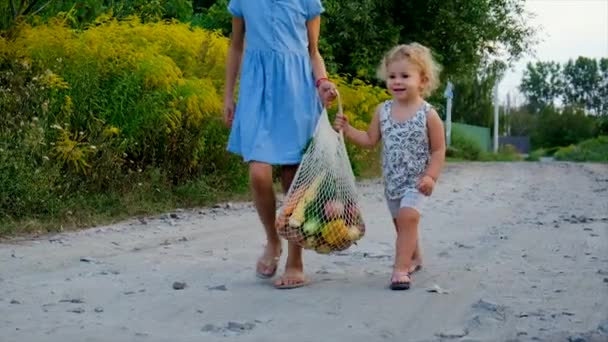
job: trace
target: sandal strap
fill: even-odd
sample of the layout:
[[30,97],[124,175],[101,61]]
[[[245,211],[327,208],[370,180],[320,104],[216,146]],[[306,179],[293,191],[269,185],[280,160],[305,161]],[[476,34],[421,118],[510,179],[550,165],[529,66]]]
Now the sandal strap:
[[268,262],[268,260],[264,260],[260,259],[259,258],[258,263],[266,267],[273,267],[277,265],[280,260],[280,256],[272,258],[273,259]]
[[406,271],[401,272],[397,272],[393,271],[393,273],[391,277],[391,281],[394,282],[400,282],[400,279],[405,276],[407,276],[410,280],[411,282],[411,273]]
[[279,255],[276,256],[271,259],[264,259],[261,257],[259,258],[257,262],[262,265],[266,267],[272,267],[277,266],[278,262],[279,263],[282,253],[282,248],[279,252]]

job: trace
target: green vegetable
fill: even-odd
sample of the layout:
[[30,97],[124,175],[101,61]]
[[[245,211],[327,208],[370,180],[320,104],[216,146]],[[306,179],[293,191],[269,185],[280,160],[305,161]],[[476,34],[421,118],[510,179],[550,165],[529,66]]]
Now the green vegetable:
[[321,222],[317,219],[313,218],[305,222],[302,229],[304,234],[308,236],[310,236],[314,235],[319,232],[319,231],[321,227]]

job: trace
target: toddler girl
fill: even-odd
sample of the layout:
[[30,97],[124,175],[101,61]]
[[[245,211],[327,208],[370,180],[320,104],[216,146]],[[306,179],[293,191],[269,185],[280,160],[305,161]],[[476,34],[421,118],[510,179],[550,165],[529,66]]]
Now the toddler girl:
[[394,290],[408,290],[412,281],[411,274],[422,266],[418,250],[418,225],[420,218],[420,208],[424,197],[431,195],[444,163],[446,146],[442,121],[435,110],[424,100],[438,87],[440,67],[434,60],[429,49],[417,43],[395,46],[386,54],[378,71],[379,76],[384,80],[392,99],[379,105],[367,131],[358,130],[349,125],[346,116],[337,116],[335,123],[335,129],[342,129],[345,136],[356,144],[368,148],[374,147],[382,138],[383,148],[383,176],[387,201],[397,232],[395,264],[389,287]]

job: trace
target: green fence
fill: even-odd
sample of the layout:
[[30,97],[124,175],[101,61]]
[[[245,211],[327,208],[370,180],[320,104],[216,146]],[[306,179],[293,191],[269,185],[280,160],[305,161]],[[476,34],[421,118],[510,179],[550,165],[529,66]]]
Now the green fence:
[[482,150],[483,151],[488,152],[492,151],[492,146],[491,131],[489,128],[453,122],[452,125],[452,135],[456,131],[467,137],[468,137],[478,143]]

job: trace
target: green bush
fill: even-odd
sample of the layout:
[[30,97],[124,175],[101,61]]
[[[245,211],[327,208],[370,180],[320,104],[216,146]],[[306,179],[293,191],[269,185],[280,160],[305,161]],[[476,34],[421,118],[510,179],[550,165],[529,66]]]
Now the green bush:
[[112,217],[122,210],[122,214],[170,207],[179,204],[203,204],[229,192],[243,191],[247,188],[246,167],[237,156],[228,154],[225,150],[229,130],[222,125],[221,115],[224,68],[228,40],[218,34],[173,22],[144,24],[135,18],[119,22],[111,17],[100,17],[96,26],[83,31],[73,31],[59,19],[34,27],[22,23],[10,40],[0,38],[0,112],[7,113],[0,122],[0,227],[25,220],[56,221],[74,225],[87,225],[95,221],[94,217]]
[[517,150],[515,146],[509,145],[500,146],[498,153],[491,153],[483,152],[482,149],[476,141],[469,137],[460,130],[457,129],[452,131],[451,145],[446,152],[446,156],[451,160],[486,161],[519,161],[524,159]]
[[540,161],[541,158],[547,156],[547,152],[546,150],[541,148],[533,151],[529,153],[527,157],[524,159],[527,161]]
[[482,153],[480,160],[484,161],[499,161],[506,162],[519,161],[523,160],[523,156],[519,152],[515,146],[508,144],[502,146],[498,149],[497,153]]
[[[99,16],[110,13],[115,17],[121,19],[136,15],[143,22],[155,22],[175,19],[184,22],[188,22],[192,19],[193,13],[192,1],[186,0],[125,0],[121,1],[107,0],[90,0],[64,1],[40,1],[32,7],[28,6],[34,1],[27,1],[20,14],[23,19],[30,23],[45,23],[59,15],[63,18],[66,24],[74,28],[85,28],[94,23]],[[0,3],[0,30],[9,30],[16,24],[8,0]],[[22,2],[11,0],[17,3]]]
[[453,129],[451,136],[451,146],[447,149],[446,154],[447,157],[457,159],[470,160],[474,161],[479,160],[482,154],[482,149],[476,141],[469,137],[461,131],[457,129]]
[[565,146],[578,143],[586,139],[593,138],[597,133],[597,126],[599,122],[595,117],[586,115],[582,110],[578,110],[574,108],[567,108],[560,112],[553,108],[549,107],[543,109],[541,113],[534,119],[534,128],[531,133],[531,143],[536,148],[548,148],[558,146]]
[[572,145],[565,147],[559,149],[554,155],[556,160],[565,161],[588,162],[601,162],[605,163],[608,162],[608,136],[601,136],[597,138],[586,140],[577,145]]
[[[226,148],[229,131],[222,123],[222,97],[228,40],[218,33],[175,22],[142,23],[141,18],[130,18],[122,21],[106,16],[97,18],[96,25],[84,30],[72,30],[61,18],[36,26],[21,24],[9,39],[0,37],[0,112],[6,113],[0,121],[0,225],[6,232],[13,227],[25,227],[24,222],[47,222],[51,226],[80,226],[130,215],[164,210],[177,206],[200,205],[247,191],[247,169],[240,157],[227,153]],[[362,128],[367,126],[376,105],[388,97],[384,90],[358,81],[351,82],[335,75],[344,103],[344,109],[354,125]],[[348,149],[355,172],[360,175],[376,154],[350,145]]]
[[598,119],[597,130],[597,134],[600,135],[608,135],[608,115],[606,115]]

